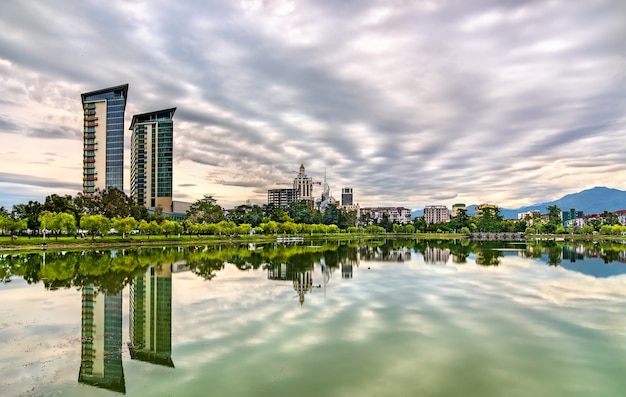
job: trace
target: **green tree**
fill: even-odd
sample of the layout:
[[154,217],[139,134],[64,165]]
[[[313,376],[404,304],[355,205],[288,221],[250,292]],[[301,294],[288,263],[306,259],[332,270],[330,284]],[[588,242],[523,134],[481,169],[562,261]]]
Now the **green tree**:
[[110,228],[110,220],[106,217],[99,214],[93,215],[86,215],[81,217],[80,224],[80,228],[88,231],[92,236],[92,241],[94,238],[96,233],[98,232],[103,235],[107,233]]
[[554,205],[547,207],[548,213],[548,224],[554,225],[554,227],[549,227],[550,230],[554,229],[552,232],[553,234],[557,227],[557,226],[561,224],[562,222],[561,211],[559,207],[555,205]]
[[326,208],[326,209],[324,213],[324,224],[328,225],[333,224],[337,225],[339,222],[339,211],[336,205],[334,204],[329,204]]
[[216,204],[216,200],[210,195],[205,195],[202,199],[198,200],[192,204],[186,214],[190,221],[198,223],[217,223],[225,219],[223,208]]
[[63,212],[57,214],[58,226],[61,232],[65,232],[68,236],[76,233],[77,225],[75,216],[71,213]]
[[137,220],[133,217],[129,216],[123,218],[118,216],[112,219],[112,224],[114,229],[116,229],[120,234],[121,232],[124,239],[127,234],[136,229],[138,224]]
[[305,201],[299,200],[295,200],[290,203],[287,209],[287,212],[290,218],[296,223],[305,223],[310,224],[315,221],[315,210],[310,208],[309,204]]
[[9,215],[0,214],[0,229],[8,231],[14,236],[16,232],[27,228],[27,219],[16,219]]
[[160,225],[154,220],[149,223],[149,229],[148,227],[149,233],[149,235],[153,235],[152,234],[156,235],[161,234],[163,230],[162,229]]
[[169,235],[172,234],[176,233],[178,223],[168,219],[164,219],[160,224],[163,231],[166,236],[166,238],[169,238]]
[[502,222],[503,218],[500,214],[500,208],[496,206],[486,206],[481,209],[480,217],[478,220],[478,229],[482,232],[488,232],[493,233],[502,231]]
[[137,227],[139,231],[143,234],[148,234],[149,236],[150,230],[150,224],[144,219],[140,221]]
[[40,230],[40,224],[38,219],[41,212],[41,205],[39,202],[30,200],[27,204],[18,204],[13,206],[12,215],[12,219],[22,219],[26,220],[27,228],[33,230]]
[[452,228],[456,230],[460,230],[461,228],[465,227],[469,228],[470,222],[470,218],[467,214],[467,210],[464,208],[458,208],[455,216],[451,218],[451,222]]
[[97,189],[93,196],[97,209],[97,213],[103,215],[108,218],[111,219],[117,216],[124,218],[131,215],[131,209],[134,205],[133,200],[122,191],[114,187],[110,187],[102,191]]

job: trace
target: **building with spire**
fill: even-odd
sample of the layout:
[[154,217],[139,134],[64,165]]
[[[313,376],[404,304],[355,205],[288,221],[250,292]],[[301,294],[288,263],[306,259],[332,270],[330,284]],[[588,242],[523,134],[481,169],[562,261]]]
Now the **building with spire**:
[[81,94],[84,118],[83,175],[83,195],[92,195],[96,189],[103,190],[112,187],[124,191],[124,118],[128,89],[128,84],[125,84]]
[[173,189],[173,119],[176,107],[132,116],[133,117],[130,128],[132,132],[131,141],[131,197],[135,203],[154,210],[158,205],[166,212],[173,211],[172,203]]
[[298,199],[307,202],[310,208],[314,208],[313,183],[313,179],[305,174],[305,168],[302,163],[300,166],[299,172],[293,182],[293,186],[294,190],[297,190]]

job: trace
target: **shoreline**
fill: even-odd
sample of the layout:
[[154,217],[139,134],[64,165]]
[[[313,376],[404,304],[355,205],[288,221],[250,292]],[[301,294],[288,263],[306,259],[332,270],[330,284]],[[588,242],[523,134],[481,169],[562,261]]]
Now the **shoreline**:
[[[148,246],[188,245],[203,244],[215,244],[272,243],[285,244],[277,241],[277,238],[286,237],[282,235],[260,236],[203,236],[199,237],[188,235],[177,237],[154,236],[152,239],[132,237],[123,238],[118,236],[109,236],[95,240],[85,239],[76,239],[69,237],[61,237],[57,241],[53,236],[45,239],[39,237],[31,238],[21,237],[14,241],[8,236],[0,237],[0,254],[7,252],[77,249],[126,248]],[[448,240],[465,240],[478,242],[497,241],[509,241],[507,240],[473,240],[466,235],[460,234],[417,233],[409,234],[355,234],[339,233],[337,234],[303,235],[289,236],[287,237],[302,237],[304,242],[309,242],[313,240],[339,240],[385,238],[431,239]],[[529,242],[540,240],[595,242],[611,242],[626,243],[626,237],[622,236],[578,235],[528,235],[522,240],[515,240]]]

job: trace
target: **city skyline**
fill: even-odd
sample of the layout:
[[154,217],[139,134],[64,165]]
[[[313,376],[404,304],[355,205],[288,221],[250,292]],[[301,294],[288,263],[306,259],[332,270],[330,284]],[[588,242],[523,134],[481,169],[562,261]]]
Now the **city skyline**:
[[[626,53],[623,49],[625,3],[615,0],[575,4],[564,1],[509,4],[488,0],[452,5],[428,2],[391,5],[386,1],[342,2],[273,1],[213,2],[184,5],[162,2],[57,3],[8,1],[0,3],[0,25],[7,34],[0,37],[0,88],[5,94],[0,101],[0,205],[10,208],[14,204],[43,199],[51,193],[75,195],[82,190],[83,112],[78,101],[82,92],[129,83],[124,125],[124,188],[130,194],[130,124],[133,115],[176,106],[173,200],[194,201],[209,193],[224,207],[267,202],[267,191],[292,180],[299,164],[305,164],[308,176],[321,181],[326,171],[332,195],[339,199],[342,187],[354,188],[354,200],[363,207],[394,206],[417,208],[434,205],[494,203],[509,209],[550,200],[599,185],[626,190],[626,168],[623,163],[625,123]],[[322,194],[315,185],[314,196]]]

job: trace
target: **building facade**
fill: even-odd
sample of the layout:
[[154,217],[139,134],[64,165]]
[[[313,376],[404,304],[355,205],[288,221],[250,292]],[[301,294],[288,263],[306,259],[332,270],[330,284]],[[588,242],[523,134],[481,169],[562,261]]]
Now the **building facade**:
[[132,132],[131,141],[131,197],[135,203],[153,209],[159,206],[165,211],[172,211],[173,179],[173,118],[176,108],[171,108],[133,116],[130,128]]
[[424,219],[426,224],[441,223],[450,222],[450,213],[446,205],[433,205],[431,206],[426,206],[424,209]]
[[353,189],[351,188],[342,188],[341,205],[344,206],[351,206],[353,203]]
[[573,208],[572,208],[568,211],[562,211],[561,214],[561,218],[563,225],[567,227],[573,221],[578,218],[583,218],[584,214],[583,211],[577,211]]
[[402,207],[367,207],[360,209],[360,219],[365,218],[369,220],[366,224],[376,223],[380,222],[384,216],[387,216],[390,222],[404,225],[412,222],[410,209]]
[[301,164],[298,175],[294,178],[293,185],[293,189],[297,190],[298,198],[300,200],[306,201],[310,208],[314,208],[313,183],[313,179],[305,174],[305,168],[303,164]]
[[295,201],[299,199],[299,193],[297,189],[293,188],[294,189],[272,189],[268,190],[268,204],[272,204],[280,208],[287,208],[291,202]]
[[461,210],[467,211],[466,205],[462,203],[456,203],[458,204],[453,204],[452,207],[451,216],[452,218],[457,216]]
[[112,187],[124,191],[124,118],[128,89],[128,84],[117,86],[81,94],[84,118],[83,177],[83,194],[92,195],[96,189],[103,190]]

